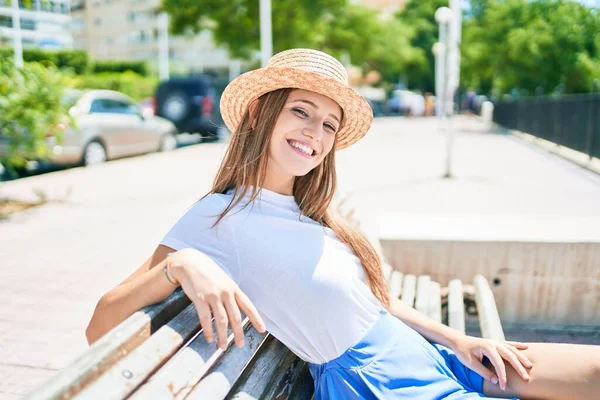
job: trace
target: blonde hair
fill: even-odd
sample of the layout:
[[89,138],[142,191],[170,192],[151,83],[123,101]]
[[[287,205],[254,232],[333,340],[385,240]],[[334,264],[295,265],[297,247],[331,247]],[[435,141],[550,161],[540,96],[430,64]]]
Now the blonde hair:
[[[225,193],[233,188],[233,197],[230,203],[217,219],[216,225],[252,190],[249,203],[255,200],[265,178],[267,168],[269,143],[278,117],[293,88],[275,90],[260,97],[253,112],[252,120],[249,110],[246,111],[240,124],[231,137],[229,146],[219,169],[210,193]],[[350,247],[361,262],[372,292],[385,307],[389,309],[389,298],[379,256],[367,239],[355,228],[343,219],[334,215],[330,209],[336,186],[335,149],[325,157],[322,163],[305,175],[297,177],[294,183],[293,194],[303,214],[308,217],[333,230],[339,239]]]

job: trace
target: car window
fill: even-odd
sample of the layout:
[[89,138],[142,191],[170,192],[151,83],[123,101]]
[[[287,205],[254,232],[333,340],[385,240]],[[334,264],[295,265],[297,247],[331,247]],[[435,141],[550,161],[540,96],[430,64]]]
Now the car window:
[[136,106],[130,103],[123,101],[112,99],[106,99],[98,98],[93,100],[90,109],[90,113],[105,113],[122,114],[126,114],[133,115],[138,113],[138,110]]

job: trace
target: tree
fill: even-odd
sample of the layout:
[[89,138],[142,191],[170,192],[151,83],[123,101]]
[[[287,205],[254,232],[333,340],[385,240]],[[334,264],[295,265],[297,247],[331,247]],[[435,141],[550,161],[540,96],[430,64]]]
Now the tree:
[[[231,56],[235,58],[249,59],[260,47],[259,0],[208,0],[200,2],[196,0],[162,0],[162,9],[170,15],[170,30],[176,34],[184,34],[197,33],[204,29],[211,29],[216,44],[227,48]],[[275,52],[294,47],[314,47],[323,40],[320,35],[326,24],[346,6],[346,0],[272,0],[272,11],[273,47]]]
[[[361,66],[365,72],[372,69],[378,70],[386,80],[397,80],[410,62],[417,63],[418,55],[411,46],[410,41],[413,31],[397,20],[381,21],[377,13],[364,7],[349,4],[344,0],[272,0],[274,53],[290,48],[305,47],[323,50],[339,58],[344,51],[350,55],[352,64]],[[260,48],[259,1],[253,0],[212,0],[201,2],[190,0],[163,0],[162,7],[171,16],[171,29],[174,33],[183,34],[196,33],[203,29],[211,29],[216,44],[228,48],[230,55],[236,58],[250,59]]]
[[65,86],[63,78],[54,67],[47,68],[37,63],[27,63],[20,69],[14,67],[12,61],[0,60],[0,75],[7,78],[0,81],[0,133],[8,139],[8,152],[0,154],[0,162],[9,170],[24,166],[28,160],[43,159],[47,154],[48,150],[44,139],[47,134],[56,134],[60,142],[62,132],[56,127],[63,122],[71,122],[66,105],[61,102]]
[[551,93],[561,84],[567,93],[591,91],[594,76],[598,76],[598,60],[600,56],[600,42],[597,34],[600,30],[600,13],[573,1],[555,0],[539,0],[535,1],[515,0],[508,0],[501,2],[488,2],[481,15],[466,20],[463,31],[461,81],[480,88],[483,92],[493,91],[497,94],[507,93],[515,87],[525,94],[534,94],[537,88],[542,88],[545,93]]
[[405,72],[408,77],[409,85],[414,88],[420,88],[425,91],[434,91],[435,85],[434,67],[435,63],[434,56],[432,50],[434,43],[438,41],[438,25],[435,19],[435,12],[439,7],[448,6],[448,0],[413,0],[408,2],[405,8],[396,15],[397,19],[414,30],[410,43],[413,48],[414,54],[407,66]]

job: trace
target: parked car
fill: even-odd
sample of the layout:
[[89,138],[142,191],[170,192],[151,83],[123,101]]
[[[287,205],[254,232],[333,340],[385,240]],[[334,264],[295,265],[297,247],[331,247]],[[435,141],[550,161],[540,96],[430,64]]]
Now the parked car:
[[[177,146],[177,129],[170,121],[156,116],[144,116],[134,101],[123,93],[107,90],[92,90],[84,92],[76,90],[68,90],[61,100],[70,107],[69,111],[75,122],[72,127],[63,123],[63,140],[59,144],[56,136],[48,134],[45,141],[50,148],[48,160],[54,164],[79,164],[88,165],[100,163],[110,159],[158,151],[169,151]],[[7,151],[7,144],[3,150]]]
[[[161,82],[158,86],[153,100],[155,114],[171,121],[180,133],[200,134],[204,139],[218,139],[221,123],[218,106],[216,89],[210,76],[193,76],[189,77],[176,77]],[[151,102],[148,100],[146,107],[150,107]]]

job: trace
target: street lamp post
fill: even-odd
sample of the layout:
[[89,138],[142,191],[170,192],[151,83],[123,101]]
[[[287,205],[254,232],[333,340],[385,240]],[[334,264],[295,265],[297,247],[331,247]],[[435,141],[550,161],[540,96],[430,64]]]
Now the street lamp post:
[[11,0],[12,10],[13,37],[14,49],[14,63],[17,68],[23,68],[23,60],[22,41],[20,21],[20,17],[19,0]]
[[446,115],[447,106],[446,105],[446,96],[448,84],[447,52],[448,46],[448,25],[452,17],[452,11],[447,7],[439,7],[435,13],[435,18],[439,25],[439,38],[438,42],[441,46],[437,48],[444,51],[440,51],[439,76],[435,76],[442,81],[436,83],[436,91],[440,89],[439,93],[436,93],[436,98],[437,108],[439,112],[439,115]]
[[260,29],[261,51],[261,66],[264,67],[266,66],[273,53],[272,32],[272,21],[271,0],[260,0]]
[[444,87],[445,65],[445,45],[441,42],[436,42],[433,46],[432,51],[435,57],[435,90],[436,96],[435,115],[441,118],[443,111]]
[[447,129],[448,134],[447,143],[446,166],[446,171],[443,178],[451,178],[451,150],[453,138],[453,129],[450,117],[453,107],[453,101],[452,92],[450,84],[450,69],[448,53],[451,51],[449,33],[449,24],[453,17],[451,8],[445,7],[439,7],[435,13],[435,18],[439,25],[439,42],[443,45],[445,50],[440,64],[443,64],[443,74],[440,74],[442,81],[441,86],[442,90],[437,99],[438,108],[442,110],[441,115],[441,120]]

